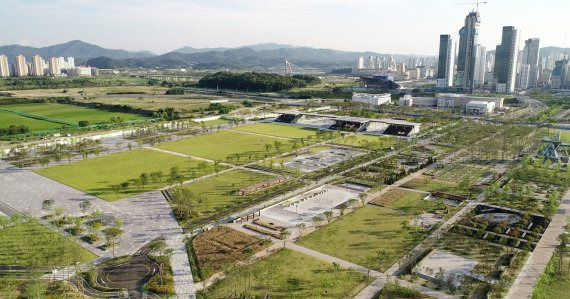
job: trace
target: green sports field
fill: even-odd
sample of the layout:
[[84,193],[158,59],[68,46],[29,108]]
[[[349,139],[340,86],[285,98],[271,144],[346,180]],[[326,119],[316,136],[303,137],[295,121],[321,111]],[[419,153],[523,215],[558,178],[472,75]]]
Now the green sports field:
[[377,149],[381,149],[386,148],[392,146],[395,142],[395,138],[391,137],[365,135],[359,134],[357,135],[350,135],[335,141],[335,143],[341,145],[345,145],[362,148]]
[[[286,140],[281,139],[268,136],[263,136],[228,130],[218,132],[186,138],[156,146],[158,148],[180,153],[209,159],[226,161],[238,164],[263,158],[266,153],[273,156],[276,155],[275,142],[279,143],[281,152],[291,151],[292,143]],[[266,151],[266,144],[272,145],[270,151]],[[239,162],[234,156],[239,153]]]
[[[407,223],[418,213],[436,208],[436,203],[424,201],[420,199],[422,195],[416,196],[405,196],[383,207],[368,205],[357,210],[308,235],[299,241],[300,245],[367,267],[383,272],[426,237],[426,233],[418,227],[408,225],[404,226],[403,223]],[[382,260],[378,259],[378,252],[385,250],[390,255]]]
[[[20,126],[21,125],[27,126],[29,128],[30,132],[48,130],[57,129],[62,127],[62,124],[54,123],[30,118],[17,115],[12,113],[4,112],[0,112],[0,128],[6,128],[12,125]],[[4,106],[0,106],[1,109]]]
[[[198,292],[198,298],[230,298],[232,293],[242,294],[248,291],[252,298],[262,298],[267,294],[271,294],[271,298],[353,298],[368,282],[364,275],[353,270],[335,268],[333,265],[301,253],[285,249],[268,258],[254,264],[251,268],[251,275],[246,267],[239,268],[231,270],[224,279],[216,283],[207,289]],[[245,281],[251,282],[251,288],[245,289]]]
[[[213,163],[207,163],[149,149],[139,149],[100,157],[38,170],[35,172],[103,199],[112,201],[169,185],[167,181],[171,167],[179,167],[179,173],[187,180],[191,177],[198,177],[214,171]],[[143,173],[148,173],[162,171],[163,176],[160,182],[147,184],[142,191],[133,183]],[[117,190],[112,187],[127,181],[131,183],[126,190]],[[206,168],[200,168],[200,163],[206,163]]]
[[85,262],[96,258],[96,255],[86,250],[72,241],[65,238],[41,225],[32,219],[24,222],[14,224],[4,228],[0,228],[0,265],[52,266],[60,266],[75,265],[76,262]]
[[[80,121],[85,120],[92,124],[96,124],[111,123],[111,117],[119,117],[126,121],[144,119],[143,116],[134,114],[117,112],[113,112],[97,109],[81,107],[73,105],[50,103],[35,103],[33,104],[3,105],[0,108],[8,110],[17,111],[50,118],[72,123],[77,123]],[[57,124],[59,128],[61,125]]]
[[234,130],[254,133],[292,139],[295,138],[299,139],[302,138],[307,138],[310,136],[316,136],[316,130],[290,125],[279,124],[269,123],[256,123],[258,124],[249,125],[241,127],[234,129]]
[[242,170],[236,170],[227,172],[183,186],[182,188],[190,190],[196,199],[195,210],[199,213],[199,217],[193,220],[189,225],[211,216],[235,207],[247,207],[249,201],[255,198],[255,195],[243,196],[239,196],[235,194],[238,189],[252,185],[256,183],[268,180],[273,177],[262,173]]

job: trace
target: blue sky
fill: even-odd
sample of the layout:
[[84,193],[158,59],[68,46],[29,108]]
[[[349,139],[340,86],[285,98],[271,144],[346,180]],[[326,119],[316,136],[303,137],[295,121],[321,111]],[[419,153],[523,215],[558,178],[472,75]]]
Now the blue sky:
[[[202,47],[235,46],[265,42],[273,42],[332,49],[409,54],[437,54],[439,34],[446,33],[456,35],[463,22],[465,16],[473,7],[472,1],[464,0],[0,0],[0,45],[13,44],[23,44],[33,46],[44,46],[78,39],[109,48],[120,48],[128,50],[149,50],[160,54],[184,46]],[[570,10],[570,0],[488,0],[487,4],[481,6],[482,23],[479,42],[491,50],[500,42],[501,28],[506,25],[512,25],[522,30],[521,41],[530,37],[541,37],[541,46],[563,46],[567,35],[570,47],[570,23],[567,15]]]

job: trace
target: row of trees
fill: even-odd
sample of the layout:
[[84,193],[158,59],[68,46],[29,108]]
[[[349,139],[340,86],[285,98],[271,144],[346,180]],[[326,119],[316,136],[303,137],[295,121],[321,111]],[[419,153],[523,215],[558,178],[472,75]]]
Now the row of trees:
[[0,136],[8,136],[12,135],[25,134],[30,132],[30,128],[24,125],[11,125],[8,127],[4,128],[0,128]]
[[207,88],[215,88],[230,89],[248,91],[273,92],[303,87],[320,83],[320,79],[314,76],[304,75],[284,76],[276,74],[251,72],[243,73],[217,72],[217,73],[206,76],[199,80],[197,86]]

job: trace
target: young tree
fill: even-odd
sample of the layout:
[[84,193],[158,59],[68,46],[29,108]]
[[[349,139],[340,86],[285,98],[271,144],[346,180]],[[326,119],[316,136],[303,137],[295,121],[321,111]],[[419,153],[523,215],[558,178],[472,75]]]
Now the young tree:
[[287,238],[289,237],[290,233],[290,231],[286,230],[282,230],[279,235],[284,241],[284,247],[286,246]]
[[113,253],[113,257],[115,257],[115,245],[118,238],[123,232],[123,230],[115,226],[116,227],[110,227],[103,230],[103,234],[104,234],[107,241],[107,243],[111,243]]
[[358,197],[361,203],[361,206],[364,206],[366,204],[367,194],[363,192],[358,195]]
[[306,228],[306,224],[303,222],[299,222],[301,223],[297,223],[296,226],[297,229],[299,234],[299,238],[301,238],[303,235]]
[[328,225],[332,220],[333,216],[333,212],[329,210],[330,211],[325,211],[323,214],[325,215],[327,222]]
[[150,177],[147,173],[142,173],[139,177],[139,179],[142,185],[143,190],[148,183],[149,183]]
[[47,199],[42,202],[42,209],[45,210],[50,210],[52,207],[54,203],[54,200],[52,199]]
[[82,210],[84,215],[85,213],[86,215],[87,210],[89,210],[91,206],[91,202],[87,200],[86,200],[84,201],[83,201],[79,203],[79,206]]

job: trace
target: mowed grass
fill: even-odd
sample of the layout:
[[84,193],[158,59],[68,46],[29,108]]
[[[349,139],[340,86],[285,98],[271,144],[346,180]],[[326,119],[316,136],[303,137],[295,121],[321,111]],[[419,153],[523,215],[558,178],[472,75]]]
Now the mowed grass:
[[352,298],[367,282],[365,276],[353,270],[341,269],[335,269],[332,264],[327,263],[301,253],[285,249],[262,261],[255,263],[251,268],[251,277],[247,267],[242,267],[228,273],[227,277],[205,290],[198,292],[198,298],[230,298],[235,290],[238,294],[246,293],[244,281],[251,279],[251,285],[249,289],[251,298],[263,298],[267,293],[271,294],[271,298]]
[[[6,128],[12,125],[20,126],[21,125],[27,126],[31,132],[57,129],[62,127],[62,124],[39,120],[17,115],[12,113],[0,111],[0,128]],[[1,108],[5,106],[0,106]]]
[[395,143],[395,139],[391,137],[382,136],[378,136],[364,135],[359,134],[357,135],[350,135],[335,141],[335,144],[351,146],[360,148],[381,149],[386,148],[391,146]]
[[229,209],[233,207],[247,207],[249,202],[254,198],[255,194],[246,196],[240,196],[236,194],[236,190],[267,180],[274,177],[262,173],[242,170],[235,170],[227,172],[180,187],[191,191],[196,201],[194,209],[200,215],[192,219],[191,223],[186,223],[187,226],[204,219],[217,214],[222,214]]
[[[226,161],[238,164],[263,158],[266,153],[273,155],[277,154],[276,151],[275,142],[280,143],[280,152],[289,152],[292,148],[292,143],[286,140],[276,138],[268,136],[262,136],[227,130],[218,132],[186,138],[156,146],[158,148],[185,154],[209,159]],[[266,151],[266,143],[271,146],[269,153]],[[237,153],[239,159],[235,158]]]
[[261,134],[286,138],[296,139],[305,138],[305,139],[316,135],[316,130],[290,125],[279,124],[271,123],[256,123],[258,124],[249,125],[233,129],[234,130]]
[[[214,172],[213,164],[147,149],[135,149],[137,150],[123,152],[62,165],[36,170],[37,173],[108,201],[116,200],[168,185],[167,178],[172,167],[178,167],[180,173],[186,180]],[[142,173],[148,173],[162,171],[163,175],[160,182],[146,184],[143,190],[134,185],[134,180],[138,179]],[[112,187],[128,181],[130,186],[125,190],[118,190]],[[206,166],[201,168],[200,165]]]
[[[112,112],[98,109],[81,107],[73,105],[50,103],[35,103],[33,104],[24,104],[0,106],[0,108],[32,114],[56,119],[67,122],[76,123],[83,120],[87,121],[91,124],[96,124],[111,123],[111,117],[119,117],[125,121],[145,119],[143,116],[134,114],[117,112]],[[59,128],[61,125],[57,124]]]
[[372,200],[371,203],[378,204],[376,205],[386,206],[390,205],[390,207],[395,208],[390,204],[398,200],[398,203],[394,203],[395,207],[399,206],[404,206],[409,203],[410,200],[417,200],[421,199],[427,195],[422,193],[405,190],[395,188],[390,190],[384,194]]
[[96,255],[86,250],[77,244],[54,232],[44,227],[32,219],[31,220],[15,224],[11,226],[0,229],[0,265],[18,265],[41,266],[62,266],[75,265],[76,262],[86,262],[96,258]]
[[[367,205],[339,219],[301,239],[298,243],[303,246],[350,261],[359,265],[382,271],[386,270],[426,237],[427,233],[418,227],[408,225],[409,221],[418,213],[434,209],[438,206],[435,203],[424,201],[415,196],[406,196],[391,203],[386,207]],[[385,250],[389,257],[379,258],[378,253]]]
[[561,140],[566,142],[570,142],[570,130],[560,130],[560,138]]

